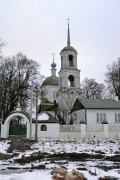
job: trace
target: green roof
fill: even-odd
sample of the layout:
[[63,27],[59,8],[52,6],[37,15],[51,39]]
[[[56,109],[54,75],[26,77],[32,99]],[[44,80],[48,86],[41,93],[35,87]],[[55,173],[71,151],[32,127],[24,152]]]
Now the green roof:
[[24,114],[30,121],[30,114],[25,111],[26,110],[20,109],[22,110],[15,110],[9,113],[7,117],[12,114],[15,113],[13,114],[17,113],[21,113]]
[[47,78],[43,81],[42,86],[49,85],[59,85],[59,77],[55,76],[51,76]]
[[76,111],[82,109],[120,109],[120,101],[116,101],[111,99],[82,99],[78,98],[78,100],[77,98],[73,107],[72,111]]

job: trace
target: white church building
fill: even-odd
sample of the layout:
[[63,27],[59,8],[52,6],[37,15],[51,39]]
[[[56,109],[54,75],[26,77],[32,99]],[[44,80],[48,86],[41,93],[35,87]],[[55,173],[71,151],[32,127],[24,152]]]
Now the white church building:
[[[40,113],[46,113],[48,118],[46,120],[41,118],[38,122],[37,131],[37,138],[54,138],[63,139],[70,138],[77,139],[82,138],[82,139],[86,138],[90,139],[95,138],[120,138],[120,102],[118,101],[107,99],[81,99],[80,80],[80,71],[77,66],[77,52],[74,47],[71,46],[70,40],[70,36],[69,23],[68,24],[67,41],[67,45],[62,49],[60,53],[61,61],[61,67],[59,72],[59,76],[56,76],[56,64],[53,59],[51,66],[51,76],[47,77],[43,82],[41,87],[45,94],[45,98],[46,100],[41,103],[40,108]],[[30,126],[30,118],[29,114],[19,108],[14,111],[10,113],[4,122],[0,121],[0,136],[3,138],[9,138],[9,128],[11,120],[17,116],[22,117],[26,122],[26,137],[34,139],[35,135],[35,119],[32,119],[31,129]],[[60,119],[64,119],[64,121],[60,121]],[[73,120],[71,124],[71,119]]]

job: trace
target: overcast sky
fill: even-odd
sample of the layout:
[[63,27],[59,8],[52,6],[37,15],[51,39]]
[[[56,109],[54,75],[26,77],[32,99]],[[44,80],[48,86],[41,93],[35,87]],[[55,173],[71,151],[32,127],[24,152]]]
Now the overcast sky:
[[119,56],[120,58],[120,0],[0,0],[0,37],[7,42],[7,46],[3,48],[3,53],[6,55],[13,55],[19,52],[22,52],[28,56],[28,57],[37,61],[41,64],[41,72],[46,76],[50,76],[51,73],[50,68],[53,59],[52,54],[55,53],[55,61],[57,65],[57,73],[60,69],[60,52],[67,44],[67,19],[70,18],[70,29],[71,45],[77,50],[78,54],[78,67],[81,71],[81,81],[86,77],[91,78],[95,78],[99,83],[103,82],[105,78],[106,66],[114,61],[116,61]]

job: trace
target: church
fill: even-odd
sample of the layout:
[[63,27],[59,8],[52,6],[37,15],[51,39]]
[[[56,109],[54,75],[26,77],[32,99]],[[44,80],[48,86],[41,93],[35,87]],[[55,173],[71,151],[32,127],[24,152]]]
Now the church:
[[53,56],[53,61],[51,65],[51,76],[47,77],[43,82],[41,88],[42,86],[42,91],[46,92],[46,96],[45,98],[46,100],[51,102],[55,102],[58,104],[60,113],[59,114],[60,117],[65,119],[64,122],[65,120],[64,124],[69,124],[69,113],[71,110],[75,101],[78,97],[80,97],[81,92],[80,89],[80,71],[77,66],[77,54],[78,56],[77,50],[73,47],[71,45],[70,38],[70,34],[69,21],[68,23],[67,42],[67,46],[66,46],[62,49],[60,53],[61,61],[61,67],[59,73],[58,72],[59,76],[60,77],[56,76],[56,63],[54,62],[54,58]]

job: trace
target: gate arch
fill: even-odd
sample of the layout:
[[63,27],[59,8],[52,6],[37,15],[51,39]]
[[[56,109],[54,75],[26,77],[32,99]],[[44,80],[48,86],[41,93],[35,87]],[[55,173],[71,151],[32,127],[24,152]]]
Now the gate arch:
[[9,129],[10,123],[13,118],[17,116],[21,117],[26,121],[27,125],[27,130],[26,137],[29,138],[30,138],[30,120],[27,113],[23,111],[24,112],[20,111],[22,112],[17,112],[13,111],[15,112],[11,112],[10,116],[9,114],[8,116],[5,120],[1,133],[1,137],[8,138],[9,136]]

